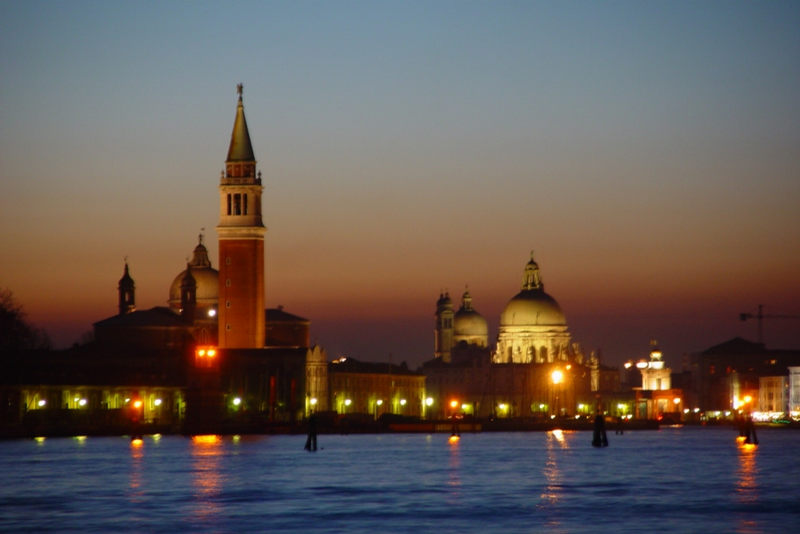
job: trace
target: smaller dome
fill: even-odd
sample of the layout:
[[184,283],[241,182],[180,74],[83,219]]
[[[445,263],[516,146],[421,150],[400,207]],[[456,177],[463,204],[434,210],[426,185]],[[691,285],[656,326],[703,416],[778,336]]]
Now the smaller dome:
[[216,308],[218,303],[219,287],[219,274],[217,270],[212,268],[207,251],[202,242],[202,235],[200,241],[195,248],[192,260],[188,263],[187,268],[180,272],[173,280],[170,286],[168,304],[174,310],[179,310],[181,306],[181,287],[185,278],[194,278],[196,290],[196,305],[200,308]]
[[488,325],[486,319],[480,314],[473,310],[467,311],[459,310],[454,316],[454,334],[456,337],[465,336],[471,337],[476,336],[488,336]]
[[458,311],[454,314],[453,326],[454,330],[454,342],[465,341],[472,343],[477,342],[482,345],[488,344],[488,324],[485,318],[472,307],[472,299],[469,291],[465,291],[462,297],[462,304]]

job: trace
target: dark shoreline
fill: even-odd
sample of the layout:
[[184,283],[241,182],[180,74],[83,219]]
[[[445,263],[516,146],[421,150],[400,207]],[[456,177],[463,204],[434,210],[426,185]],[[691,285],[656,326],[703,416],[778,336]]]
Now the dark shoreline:
[[[168,425],[150,424],[115,426],[76,424],[59,424],[30,427],[21,425],[0,428],[0,440],[11,439],[32,439],[38,437],[63,437],[86,436],[98,437],[160,435],[280,435],[307,434],[306,423],[244,423],[231,421],[207,426],[202,425],[177,427]],[[498,432],[543,432],[558,429],[572,431],[592,431],[593,425],[589,420],[503,420],[463,421],[454,426],[450,420],[428,421],[407,421],[379,422],[349,421],[344,418],[321,423],[316,431],[320,434],[371,434],[394,433],[457,433]],[[673,426],[702,427],[737,427],[734,421],[719,421],[704,423],[682,423],[677,425],[663,424],[655,420],[631,420],[619,425],[615,423],[607,423],[607,432],[624,431],[656,430]],[[756,423],[757,428],[776,428],[800,430],[800,422],[786,423]]]

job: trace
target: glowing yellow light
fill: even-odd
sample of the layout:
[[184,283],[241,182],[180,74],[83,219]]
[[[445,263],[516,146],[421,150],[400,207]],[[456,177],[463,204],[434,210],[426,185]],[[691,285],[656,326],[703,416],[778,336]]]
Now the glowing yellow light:
[[155,407],[156,406],[160,406],[162,403],[162,399],[158,398],[154,400]]
[[232,402],[235,406],[239,406],[241,403],[241,398],[239,397],[235,397]]
[[677,397],[676,396],[673,400],[674,404],[679,405],[681,401],[681,398]]
[[348,398],[344,400],[345,407],[346,406],[350,406],[352,404],[352,400]]
[[38,403],[37,403],[39,407],[44,407],[46,404],[47,403],[46,400],[43,399],[39,400]]
[[219,443],[220,439],[220,435],[211,435],[196,435],[192,436],[192,441],[197,444],[201,444],[206,445]]
[[133,406],[138,409],[142,407],[142,401],[140,400],[136,400],[135,402],[134,400]]
[[314,397],[309,400],[311,406],[315,406],[317,404],[318,400],[318,399]]
[[206,352],[205,349],[199,349],[197,352],[198,356],[202,356],[201,357],[205,356]]
[[566,366],[566,370],[570,370],[571,368],[571,364],[567,364]]
[[457,400],[452,400],[450,403],[450,407],[454,409],[456,409],[457,408],[459,404]]
[[38,436],[33,439],[38,443],[44,443],[46,439],[46,437],[42,436]]
[[81,406],[85,406],[87,403],[88,402],[87,399],[83,398],[79,400],[78,403]]
[[551,377],[554,384],[558,384],[562,382],[563,378],[563,372],[557,369],[552,372]]
[[644,361],[639,361],[638,363],[637,361],[636,367],[640,369],[643,369],[648,367],[648,363]]
[[78,436],[74,436],[73,440],[74,439],[79,442],[84,442],[87,438],[87,436],[85,435],[76,435]]
[[131,440],[131,446],[136,447],[141,447],[143,445],[143,441],[141,438],[137,437]]
[[459,442],[460,438],[460,436],[454,434],[449,437],[448,442],[451,444],[455,444]]
[[507,405],[504,403],[500,403],[498,406],[499,410],[504,411],[508,410],[507,409]]
[[561,429],[554,429],[550,431],[550,432],[557,441],[562,442],[564,441],[564,437],[563,432]]
[[426,407],[427,406],[432,406],[434,399],[430,397],[427,397],[425,400]]
[[378,399],[376,402],[377,405],[380,406],[383,404],[383,400],[382,399]]
[[746,437],[744,436],[737,436],[736,441],[741,444],[746,440]]
[[208,357],[214,357],[216,354],[216,350],[214,349],[208,349],[207,354]]
[[154,441],[158,441],[160,440],[162,436],[160,433],[156,433],[151,436],[153,440]]
[[401,399],[400,401],[400,405],[403,406],[405,406],[407,402],[406,399]]
[[624,366],[627,370],[628,369],[633,366],[632,362],[628,361],[629,362],[625,362]]
[[213,317],[216,316],[216,310],[212,308],[208,310],[208,315],[209,317]]
[[751,402],[752,401],[752,397],[750,395],[746,395],[744,398],[744,403],[746,404]]

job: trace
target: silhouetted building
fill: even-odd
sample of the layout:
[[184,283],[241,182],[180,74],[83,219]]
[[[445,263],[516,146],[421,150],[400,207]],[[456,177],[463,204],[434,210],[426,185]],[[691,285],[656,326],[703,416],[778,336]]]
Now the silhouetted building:
[[[800,366],[800,350],[767,349],[762,343],[756,343],[739,338],[735,338],[692,355],[690,363],[694,381],[697,385],[698,400],[700,409],[705,412],[717,411],[722,412],[740,409],[746,397],[751,398],[754,403],[759,400],[760,380],[765,377],[790,377],[790,367]],[[749,411],[757,409],[751,404]]]

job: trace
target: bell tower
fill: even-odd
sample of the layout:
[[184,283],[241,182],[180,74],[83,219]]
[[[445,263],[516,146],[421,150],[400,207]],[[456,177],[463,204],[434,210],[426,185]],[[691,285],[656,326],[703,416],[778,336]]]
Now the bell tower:
[[219,244],[219,274],[218,343],[220,348],[263,348],[265,344],[265,326],[264,237],[266,230],[262,222],[261,209],[261,172],[256,173],[256,162],[251,143],[243,106],[243,85],[237,84],[238,103],[227,157],[219,185],[220,199],[220,217],[217,229]]
[[130,275],[127,260],[126,258],[124,273],[118,284],[118,292],[119,302],[118,307],[120,316],[135,311],[135,285],[134,281]]

